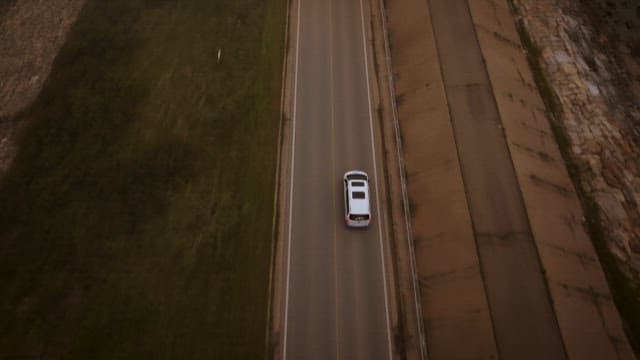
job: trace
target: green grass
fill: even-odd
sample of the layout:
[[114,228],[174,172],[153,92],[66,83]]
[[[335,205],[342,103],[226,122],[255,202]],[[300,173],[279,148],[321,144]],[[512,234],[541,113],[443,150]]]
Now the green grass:
[[517,24],[521,41],[527,52],[527,56],[536,84],[550,117],[550,124],[556,140],[581,203],[586,221],[586,227],[598,256],[609,285],[611,289],[615,304],[623,319],[629,340],[637,356],[640,356],[640,291],[624,273],[615,257],[608,248],[609,236],[602,224],[602,211],[593,197],[583,187],[578,167],[572,156],[570,140],[560,120],[562,116],[562,105],[548,82],[541,64],[541,51],[531,38],[521,22]]
[[[245,0],[223,1],[197,0],[88,0],[55,63],[53,70],[36,104],[19,116],[24,125],[15,162],[0,185],[0,357],[43,357],[73,359],[255,359],[265,357],[274,182],[278,134],[282,54],[286,0]],[[216,62],[218,49],[222,47],[222,62]]]

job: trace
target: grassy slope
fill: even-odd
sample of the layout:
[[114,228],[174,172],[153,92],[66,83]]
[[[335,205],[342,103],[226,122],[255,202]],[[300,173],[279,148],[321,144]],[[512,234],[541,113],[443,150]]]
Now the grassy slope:
[[[195,0],[89,0],[54,66],[54,70],[36,104],[22,116],[29,124],[22,133],[19,155],[0,186],[0,357],[48,354],[54,357],[83,359],[202,358],[249,359],[264,357],[275,159],[279,114],[279,92],[285,0],[245,0],[223,1]],[[222,48],[222,63],[216,63],[218,48]]]

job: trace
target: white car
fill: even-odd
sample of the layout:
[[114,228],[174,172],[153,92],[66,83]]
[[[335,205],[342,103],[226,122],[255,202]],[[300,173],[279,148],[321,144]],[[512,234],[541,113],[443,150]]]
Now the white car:
[[366,227],[370,225],[371,217],[370,207],[369,186],[368,176],[366,172],[357,170],[353,170],[345,173],[343,178],[344,182],[345,220],[347,226],[354,227]]

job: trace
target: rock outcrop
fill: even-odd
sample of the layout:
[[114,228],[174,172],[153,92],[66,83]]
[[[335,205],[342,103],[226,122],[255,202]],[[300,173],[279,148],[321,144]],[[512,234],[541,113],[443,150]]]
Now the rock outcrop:
[[632,9],[628,3],[612,1],[584,3],[564,0],[514,0],[516,11],[529,34],[541,51],[543,65],[548,79],[562,105],[563,112],[560,119],[570,140],[572,157],[578,166],[583,188],[591,194],[602,210],[603,224],[611,240],[609,248],[621,261],[630,275],[637,275],[640,271],[640,46],[640,8]]

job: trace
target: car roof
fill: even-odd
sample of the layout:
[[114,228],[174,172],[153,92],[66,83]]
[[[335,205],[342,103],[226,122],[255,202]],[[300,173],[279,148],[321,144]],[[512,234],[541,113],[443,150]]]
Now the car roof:
[[[349,203],[350,207],[349,212],[353,214],[370,214],[369,189],[368,182],[360,179],[356,179],[352,180],[347,180],[347,190],[349,197]],[[353,193],[355,192],[364,192],[365,196],[363,199],[354,198]],[[361,186],[354,186],[354,182],[355,184]]]

